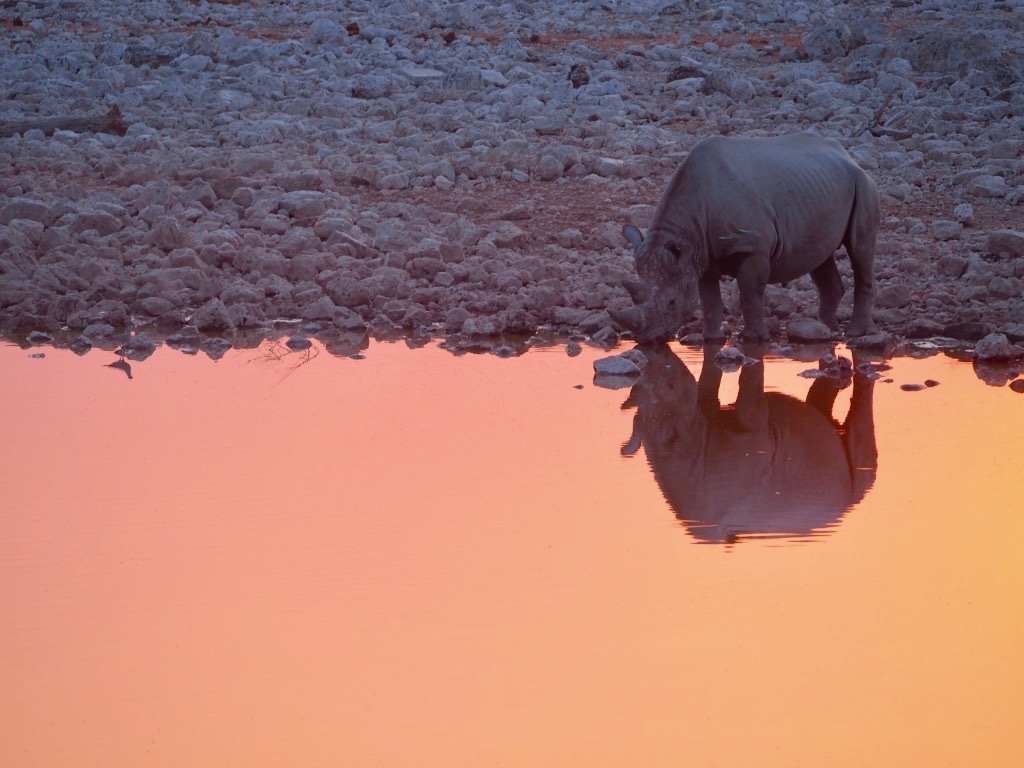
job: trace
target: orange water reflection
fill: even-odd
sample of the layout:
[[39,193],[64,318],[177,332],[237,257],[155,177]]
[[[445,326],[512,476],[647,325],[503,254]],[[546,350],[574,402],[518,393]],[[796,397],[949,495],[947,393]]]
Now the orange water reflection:
[[[724,371],[713,360],[718,347],[705,348],[699,380],[667,346],[646,348],[649,361],[643,375],[632,388],[624,407],[636,408],[632,435],[621,452],[631,456],[641,447],[666,500],[694,537],[712,543],[734,543],[741,538],[794,538],[817,535],[836,525],[845,512],[862,499],[876,477],[877,459],[873,417],[874,377],[858,358],[846,373],[814,379],[804,399],[765,390],[765,364],[745,364],[737,375],[739,385],[735,402],[727,405],[719,401]],[[853,390],[847,416],[842,425],[832,416],[839,393],[852,384]]]
[[[699,545],[680,527],[644,461],[619,456],[633,413],[618,408],[627,393],[589,386],[591,349],[573,360],[555,351],[509,360],[376,345],[362,362],[320,356],[301,367],[254,352],[231,353],[218,363],[161,350],[127,377],[100,351],[81,358],[53,351],[40,361],[13,347],[0,348],[4,499],[0,528],[0,708],[2,765],[476,766],[1016,765],[1024,743],[1018,724],[1024,698],[1022,451],[1024,402],[1012,391],[981,386],[968,367],[943,358],[896,362],[893,385],[875,384],[874,417],[879,469],[872,488],[831,534],[806,547],[746,539],[731,547]],[[775,361],[766,368],[767,385],[803,399],[809,383],[795,375],[808,364]],[[942,385],[926,392],[901,393],[896,384],[931,377]],[[736,400],[738,376],[724,377],[720,402]],[[848,410],[852,387],[838,394],[836,416]],[[700,355],[683,352],[689,370],[700,371]]]

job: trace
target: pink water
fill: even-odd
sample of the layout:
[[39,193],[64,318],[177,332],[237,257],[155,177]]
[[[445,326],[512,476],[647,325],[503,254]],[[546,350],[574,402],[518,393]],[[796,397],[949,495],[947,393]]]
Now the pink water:
[[[1024,702],[1024,473],[1024,396],[980,383],[969,366],[943,357],[893,361],[892,384],[874,384],[872,417],[878,464],[862,497],[839,515],[804,530],[789,522],[771,535],[702,536],[700,522],[676,519],[695,503],[687,488],[661,488],[641,448],[624,458],[634,412],[619,408],[629,393],[591,385],[592,349],[573,359],[554,349],[507,360],[377,344],[359,361],[320,355],[233,351],[218,363],[164,349],[126,373],[106,366],[113,354],[50,351],[40,360],[13,346],[0,346],[3,496],[0,502],[0,765],[501,766],[804,766],[1015,766],[1024,748],[1019,721]],[[797,376],[806,363],[769,361],[766,387],[804,400],[811,382]],[[830,472],[835,463],[799,437],[804,462]],[[723,376],[721,404],[738,397],[738,374]],[[853,387],[838,393],[834,415],[844,421]],[[701,369],[700,353],[675,348],[694,375]],[[940,381],[922,393],[900,391],[900,382]],[[797,403],[798,423],[814,421]],[[736,482],[738,499],[752,481]]]

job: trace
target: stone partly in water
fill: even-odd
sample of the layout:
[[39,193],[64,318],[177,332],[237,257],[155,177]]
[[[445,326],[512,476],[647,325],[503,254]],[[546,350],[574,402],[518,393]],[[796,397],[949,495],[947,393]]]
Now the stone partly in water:
[[745,363],[748,360],[742,351],[734,347],[725,347],[716,353],[714,360],[716,366],[725,372],[734,372],[740,369]]
[[986,336],[977,342],[975,349],[975,359],[983,362],[998,361],[1009,361],[1013,356],[1014,350],[1005,334],[999,333],[994,333]]
[[625,376],[637,376],[641,373],[641,369],[635,361],[623,355],[616,355],[595,360],[593,364],[595,374],[600,375]]
[[593,364],[595,373],[594,385],[608,389],[620,389],[633,386],[642,372],[637,363],[627,357],[619,355],[596,359]]

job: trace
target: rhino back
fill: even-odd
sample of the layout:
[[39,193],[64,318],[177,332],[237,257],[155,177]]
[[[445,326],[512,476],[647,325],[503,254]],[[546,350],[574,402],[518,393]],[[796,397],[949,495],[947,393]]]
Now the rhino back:
[[723,260],[734,252],[758,250],[772,261],[770,282],[783,282],[807,273],[827,259],[842,243],[857,200],[858,188],[872,183],[839,143],[809,133],[765,138],[714,137],[698,143],[677,170],[655,212],[651,228],[666,224],[669,228],[700,227],[710,261]]

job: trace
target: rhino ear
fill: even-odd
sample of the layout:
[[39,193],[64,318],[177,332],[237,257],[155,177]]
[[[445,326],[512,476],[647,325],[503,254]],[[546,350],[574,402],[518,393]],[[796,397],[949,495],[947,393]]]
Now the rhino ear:
[[634,250],[640,246],[643,241],[643,235],[639,229],[633,225],[629,224],[623,228],[622,233],[625,238],[634,249]]

